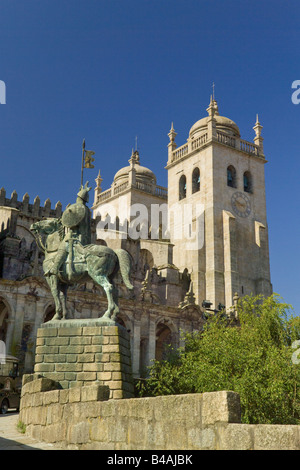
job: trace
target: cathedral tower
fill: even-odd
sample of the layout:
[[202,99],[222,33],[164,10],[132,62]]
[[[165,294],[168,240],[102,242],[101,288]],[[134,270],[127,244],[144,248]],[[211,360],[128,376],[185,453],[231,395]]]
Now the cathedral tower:
[[257,118],[254,128],[255,134],[254,143],[242,140],[238,126],[231,119],[219,115],[217,103],[212,97],[207,110],[208,116],[199,120],[191,127],[186,144],[178,148],[175,142],[176,133],[172,124],[169,134],[170,142],[168,148],[168,205],[171,241],[174,245],[174,264],[181,270],[187,267],[192,274],[193,285],[197,301],[200,305],[205,300],[210,301],[213,308],[218,308],[219,304],[229,307],[233,304],[233,297],[236,291],[240,296],[262,294],[268,297],[272,292],[270,277],[268,235],[266,211],[264,166],[266,162],[261,134],[262,127]]

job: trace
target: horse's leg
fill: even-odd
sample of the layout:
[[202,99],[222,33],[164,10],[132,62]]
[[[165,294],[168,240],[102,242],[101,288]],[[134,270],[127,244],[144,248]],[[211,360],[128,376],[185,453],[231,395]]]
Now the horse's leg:
[[67,295],[67,291],[68,287],[67,284],[61,283],[59,283],[59,288],[60,294],[59,292],[60,301],[62,309],[62,318],[65,319],[67,318],[67,310],[66,305]]
[[113,287],[106,276],[102,274],[95,274],[89,273],[89,274],[93,280],[103,288],[106,294],[108,303],[108,307],[106,311],[103,316],[104,317],[112,318],[111,317],[115,309],[115,305],[113,297]]
[[113,289],[112,292],[113,300],[115,307],[114,305],[114,310],[112,316],[111,315],[112,320],[116,321],[117,317],[118,313],[119,315],[118,297],[118,289],[114,282],[112,281],[111,280]]
[[114,301],[113,294],[113,286],[109,279],[114,271],[117,261],[116,255],[110,255],[101,257],[93,256],[89,256],[87,259],[87,272],[90,277],[98,284],[103,288],[106,294],[108,303],[108,307],[106,311],[103,316],[107,318],[111,318],[114,313],[116,307],[118,308]]
[[56,276],[54,275],[49,275],[51,276],[47,276],[47,281],[51,291],[51,293],[54,299],[55,305],[55,312],[56,312],[52,320],[54,320],[61,319],[62,313],[62,309],[59,296],[58,285],[58,281]]
[[103,316],[104,317],[112,318],[111,317],[115,309],[115,305],[113,297],[113,287],[111,283],[109,281],[106,276],[102,275],[100,275],[99,277],[98,275],[99,283],[104,289],[107,297],[108,305],[108,307],[106,311]]

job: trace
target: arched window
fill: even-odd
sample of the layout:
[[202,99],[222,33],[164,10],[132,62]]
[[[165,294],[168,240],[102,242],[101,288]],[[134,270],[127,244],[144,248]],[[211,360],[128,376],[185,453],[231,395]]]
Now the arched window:
[[198,192],[200,189],[200,172],[199,168],[195,168],[193,171],[192,176],[192,193]]
[[103,222],[104,224],[103,229],[106,231],[110,229],[111,227],[111,217],[109,213],[107,213],[105,217]]
[[179,200],[181,200],[185,198],[186,196],[186,179],[185,175],[183,175],[180,177],[179,184]]
[[147,270],[151,270],[154,266],[154,261],[152,253],[149,250],[145,249],[141,249],[139,254],[138,267],[139,271],[143,274],[143,276],[146,274]]
[[250,172],[248,171],[247,170],[244,174],[243,179],[244,191],[247,192],[251,193],[253,188],[252,187],[252,177]]
[[236,188],[236,171],[234,167],[230,165],[227,169],[227,186],[229,186],[235,188]]

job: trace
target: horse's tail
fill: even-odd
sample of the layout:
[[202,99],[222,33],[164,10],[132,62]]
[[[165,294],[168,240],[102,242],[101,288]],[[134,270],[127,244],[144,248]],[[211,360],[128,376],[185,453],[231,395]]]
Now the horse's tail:
[[124,282],[127,288],[132,292],[133,292],[134,287],[131,283],[130,279],[131,267],[131,260],[130,256],[128,252],[122,249],[118,249],[114,250],[118,258],[121,275]]

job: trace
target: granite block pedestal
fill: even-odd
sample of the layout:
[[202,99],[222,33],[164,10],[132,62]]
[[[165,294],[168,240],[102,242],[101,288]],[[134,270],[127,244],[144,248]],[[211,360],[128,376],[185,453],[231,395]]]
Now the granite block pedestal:
[[79,386],[94,385],[107,385],[110,390],[110,399],[133,398],[134,391],[131,366],[130,341],[129,335],[125,328],[115,322],[99,319],[78,319],[51,321],[43,324],[37,331],[37,340],[34,373],[41,376],[54,380],[60,388],[66,389]]

